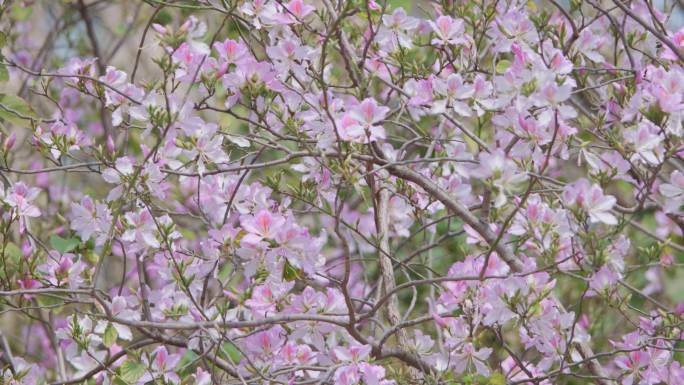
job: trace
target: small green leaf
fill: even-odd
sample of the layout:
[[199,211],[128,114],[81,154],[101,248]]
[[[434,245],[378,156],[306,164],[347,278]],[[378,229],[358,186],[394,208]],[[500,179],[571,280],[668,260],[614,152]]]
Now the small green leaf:
[[32,13],[32,7],[28,6],[25,6],[17,4],[12,7],[10,12],[10,16],[13,20],[18,21],[24,21],[28,19],[31,15]]
[[[23,254],[19,248],[12,242],[8,242],[4,249],[4,256],[3,254],[5,264],[4,268],[0,269],[0,276],[7,280],[12,274],[16,272],[21,264],[22,256]],[[10,276],[8,277],[4,276],[6,272]],[[0,251],[2,251],[2,245],[0,245]]]
[[104,333],[103,340],[104,345],[109,348],[110,347],[116,342],[118,335],[118,333],[116,329],[113,325],[112,323],[108,323]]
[[242,356],[240,352],[237,348],[236,346],[229,342],[225,342],[227,343],[224,343],[222,349],[225,354],[230,358],[232,362],[236,364],[240,362]]
[[296,279],[298,279],[302,277],[303,273],[301,270],[294,266],[287,259],[286,258],[285,263],[283,270],[283,279],[286,281],[292,281]]
[[8,262],[10,263],[19,264],[21,259],[23,255],[23,253],[19,247],[15,244],[11,242],[9,242],[5,248],[5,253],[6,257],[10,257],[9,258]]
[[0,82],[5,82],[9,80],[9,73],[5,65],[4,64],[0,64]]
[[146,369],[145,365],[139,362],[127,360],[120,366],[120,378],[128,384],[135,384],[138,380],[144,373]]
[[5,94],[0,94],[0,118],[11,123],[18,125],[25,124],[27,120],[37,118],[37,116],[28,104],[28,103],[21,98],[17,96]]
[[173,21],[173,17],[170,13],[165,10],[161,10],[156,16],[154,20],[155,23],[163,25],[167,25]]
[[498,372],[493,372],[495,373],[492,373],[488,383],[490,385],[505,385],[506,381],[505,377],[502,373]]
[[502,74],[510,67],[511,63],[509,60],[503,59],[501,60],[499,60],[496,65],[496,71],[498,74]]
[[63,314],[66,307],[64,307],[64,301],[58,297],[52,296],[37,296],[35,299],[38,303],[39,306],[46,307],[50,307],[57,308],[59,309],[54,311],[58,314]]
[[196,364],[198,360],[198,355],[188,348],[176,367],[179,368],[176,374],[182,377],[188,376],[195,371],[197,366]]
[[76,249],[80,244],[80,240],[76,238],[65,239],[57,235],[52,235],[50,238],[50,243],[52,247],[53,247],[61,253],[65,253],[70,252]]
[[5,45],[7,41],[7,35],[3,32],[0,31],[0,48],[3,48]]
[[389,3],[393,9],[400,7],[404,8],[407,12],[412,10],[413,6],[415,2],[410,0],[390,0]]

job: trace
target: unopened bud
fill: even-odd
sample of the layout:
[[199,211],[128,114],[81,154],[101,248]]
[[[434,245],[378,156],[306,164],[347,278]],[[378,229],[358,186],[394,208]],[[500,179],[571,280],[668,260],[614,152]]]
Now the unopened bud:
[[3,148],[4,152],[8,152],[14,145],[16,141],[16,134],[14,131],[10,136],[6,138],[3,144]]
[[675,307],[674,312],[676,315],[680,315],[684,314],[684,303],[679,302]]
[[106,143],[106,148],[109,154],[114,154],[116,149],[116,146],[113,139],[111,135],[110,134],[107,138]]
[[33,253],[33,248],[28,240],[25,240],[22,245],[22,255],[23,255],[25,259],[29,259]]
[[157,32],[162,35],[166,34],[167,30],[164,26],[160,25],[161,24],[154,23],[153,25],[152,23],[152,28]]

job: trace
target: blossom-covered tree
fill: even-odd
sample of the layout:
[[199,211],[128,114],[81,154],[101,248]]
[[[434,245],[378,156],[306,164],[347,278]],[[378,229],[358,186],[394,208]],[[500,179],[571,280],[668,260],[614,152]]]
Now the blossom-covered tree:
[[384,0],[0,0],[0,384],[177,385],[247,384],[424,385],[684,384],[684,127],[684,31],[671,19],[684,9],[681,1],[617,0],[426,0],[417,2]]

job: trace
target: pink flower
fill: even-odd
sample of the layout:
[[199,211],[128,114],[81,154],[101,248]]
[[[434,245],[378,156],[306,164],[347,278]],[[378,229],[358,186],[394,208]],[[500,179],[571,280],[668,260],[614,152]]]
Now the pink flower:
[[[127,212],[124,216],[125,222],[128,226],[121,238],[123,240],[132,243],[134,246],[133,250],[150,248],[159,248],[161,244],[157,237],[157,227],[152,215],[146,208],[137,212]],[[166,217],[167,219],[158,218],[157,221],[162,222],[169,222],[170,218]]]
[[377,39],[385,50],[392,52],[396,51],[400,46],[408,49],[412,48],[412,41],[414,37],[411,32],[417,28],[419,23],[418,19],[408,16],[406,12],[403,8],[399,7],[390,15],[383,15],[382,18],[384,28],[379,29]]
[[195,373],[193,376],[195,379],[195,385],[211,385],[212,383],[211,373],[202,369],[202,367],[198,366]]
[[[524,361],[520,363],[513,358],[513,357],[508,356],[501,364],[502,369],[508,379],[516,382],[521,381],[539,376],[543,376],[545,372],[541,371],[533,364]],[[537,380],[534,382],[531,381],[527,382],[521,382],[520,385],[537,385]],[[543,380],[538,383],[540,385],[551,385],[550,380]],[[521,363],[523,367],[520,366]]]
[[292,0],[286,4],[285,7],[288,11],[298,19],[301,20],[303,19],[314,11],[315,11],[315,7],[305,3],[303,0]]
[[382,15],[383,24],[388,28],[394,30],[409,30],[417,28],[419,22],[416,18],[408,16],[405,10],[401,7],[395,9],[391,15]]
[[462,347],[461,352],[453,354],[454,363],[453,368],[456,373],[462,373],[472,367],[474,367],[477,373],[483,376],[488,376],[490,372],[486,364],[486,360],[492,353],[492,348],[485,348],[478,350],[475,349],[471,343],[467,343]]
[[183,152],[189,158],[196,160],[198,173],[202,176],[206,170],[206,165],[209,163],[220,164],[229,160],[228,156],[223,149],[223,144],[224,136],[217,134],[218,130],[218,125],[211,123],[207,123],[202,119],[196,116],[192,116],[185,119],[181,122],[181,127],[185,134],[189,136],[190,143]]
[[370,142],[385,138],[385,130],[379,123],[383,120],[389,111],[389,107],[379,106],[375,100],[371,98],[366,98],[360,104],[352,108],[349,112],[343,119],[342,123],[344,136],[352,139],[352,141],[358,142],[362,140]]
[[281,350],[279,355],[278,360],[284,364],[291,365],[309,365],[315,362],[315,358],[317,353],[312,350],[308,345],[298,345],[294,343],[290,342],[285,345]]
[[100,77],[99,80],[114,88],[120,87],[126,83],[127,76],[125,72],[118,70],[112,66],[107,66],[105,75]]
[[[91,77],[95,77],[96,66],[95,64],[96,58],[83,59],[78,57],[73,57],[65,67],[61,68],[58,72],[65,75],[81,75]],[[74,82],[78,82],[81,78],[68,78]]]
[[66,284],[71,289],[79,288],[85,281],[81,275],[86,268],[85,264],[77,258],[77,256],[71,253],[60,254],[58,251],[51,251],[46,262],[38,266],[38,271],[42,273],[44,278],[51,286],[60,287]]
[[493,33],[493,40],[495,43],[494,52],[508,52],[514,44],[519,44],[527,45],[531,43],[536,43],[538,39],[534,23],[530,19],[528,13],[516,7],[508,7],[504,13],[496,17],[496,22],[491,30]]
[[344,348],[338,347],[333,349],[334,355],[338,360],[352,363],[341,367],[335,371],[335,385],[352,385],[357,384],[363,379],[363,383],[369,385],[389,385],[394,383],[385,379],[385,370],[382,366],[370,364],[364,361],[368,358],[372,348],[370,345],[355,345]]
[[352,109],[350,113],[352,117],[358,121],[363,127],[368,128],[382,121],[389,111],[389,107],[379,106],[374,98],[365,98],[359,105]]
[[247,86],[248,84],[253,86],[262,85],[271,90],[276,91],[281,91],[284,89],[277,77],[277,73],[270,63],[257,61],[252,58],[248,58],[237,63],[235,71],[229,72],[223,76],[223,82],[225,87],[235,94],[233,97],[226,101],[227,108],[232,106],[241,93],[241,89]]
[[286,221],[284,217],[278,214],[274,214],[265,209],[263,209],[258,211],[255,215],[242,216],[240,219],[241,226],[249,233],[241,239],[242,242],[253,245],[258,243],[263,239],[274,239],[277,233],[282,230],[282,227]]
[[626,355],[618,357],[614,360],[616,366],[617,366],[628,374],[622,379],[622,385],[631,385],[635,383],[634,381],[640,379],[640,371],[649,363],[649,355],[645,352],[636,350],[636,351],[627,353]]
[[[671,37],[671,41],[679,51],[680,54],[684,52],[684,27],[678,31],[674,33]],[[676,61],[680,60],[678,55],[670,48],[666,45],[663,45],[663,50],[660,56],[661,58],[669,60]]]
[[245,339],[244,350],[250,353],[255,358],[262,360],[266,363],[270,364],[274,361],[274,357],[279,354],[280,350],[286,344],[286,331],[279,325],[275,325],[267,330],[252,334]]
[[387,385],[394,384],[394,381],[389,381],[384,379],[386,372],[385,367],[378,365],[374,365],[364,362],[359,365],[359,369],[362,375],[363,380],[364,384],[369,385]]
[[519,171],[517,166],[513,160],[502,149],[498,149],[490,153],[483,152],[479,154],[480,166],[477,170],[478,177],[483,178],[491,178],[493,184],[496,188],[497,194],[494,203],[495,207],[502,207],[507,201],[506,194],[513,191],[521,183],[527,179],[527,175]]
[[362,361],[366,359],[369,355],[372,349],[371,345],[353,345],[348,347],[338,347],[333,349],[334,355],[338,360],[346,362],[352,362],[357,363]]
[[345,114],[337,123],[337,129],[341,139],[345,141],[349,141],[359,143],[365,142],[365,133],[363,127],[349,114]]
[[661,129],[652,123],[645,121],[638,125],[637,129],[625,131],[625,138],[633,147],[634,153],[631,158],[631,162],[643,162],[652,165],[656,165],[662,162],[663,154],[661,143],[664,139],[660,132]]
[[229,65],[238,63],[249,58],[249,51],[244,44],[231,39],[227,39],[222,42],[215,42],[212,47],[217,51],[219,67],[215,76],[219,77],[223,76],[227,71]]
[[197,76],[198,78],[201,71],[200,65],[203,65],[207,63],[206,59],[209,53],[207,49],[203,46],[198,46],[184,41],[179,48],[175,50],[172,56],[174,62],[178,64],[178,67],[175,72],[176,77],[181,81],[186,82],[192,81]]
[[249,307],[255,313],[263,316],[276,311],[276,306],[292,288],[294,286],[294,282],[275,283],[270,282],[256,287],[255,287],[252,293],[252,298],[245,301],[245,305]]
[[558,50],[553,56],[549,64],[550,69],[559,74],[566,74],[571,72],[574,66],[572,61],[568,59],[563,55],[562,51]]
[[18,219],[19,223],[19,230],[22,235],[25,231],[27,218],[32,218],[39,217],[41,213],[40,209],[31,203],[34,199],[35,200],[40,192],[41,189],[29,187],[22,182],[17,182],[3,197],[0,190],[0,197],[8,206],[14,210],[14,213]]
[[112,222],[112,215],[107,205],[100,203],[95,203],[89,196],[85,196],[81,199],[81,203],[71,203],[71,209],[72,213],[70,225],[72,229],[76,232],[83,241],[87,241],[95,234],[97,246],[104,244]]
[[457,45],[465,43],[464,37],[464,22],[460,19],[455,20],[448,16],[443,15],[443,16],[438,17],[436,21],[427,21],[438,37],[432,40],[432,44],[439,45]]
[[445,98],[434,101],[432,112],[437,114],[442,113],[447,111],[447,107],[450,107],[459,115],[467,117],[473,113],[467,103],[460,101],[469,98],[474,94],[474,88],[470,85],[465,85],[459,74],[450,74],[446,80],[436,79],[433,82],[433,88],[436,94]]
[[617,201],[614,196],[608,195],[604,195],[600,186],[596,184],[592,184],[586,179],[580,179],[573,184],[566,186],[565,190],[562,195],[563,201],[566,205],[575,206],[585,211],[589,215],[590,222],[595,223],[599,222],[611,225],[617,225],[617,218],[610,212]]
[[684,174],[675,169],[670,175],[670,183],[664,183],[659,186],[659,190],[662,195],[667,198],[665,204],[666,211],[677,213],[681,211],[680,208],[684,202]]
[[[27,290],[33,289],[41,287],[41,283],[39,281],[32,278],[28,276],[26,276],[21,279],[17,280],[17,282],[19,285],[20,289]],[[23,298],[30,300],[35,297],[31,295],[23,295]]]
[[222,42],[218,42],[214,43],[213,48],[217,51],[219,55],[219,59],[223,60],[229,63],[236,63],[244,58],[249,55],[249,51],[245,45],[241,43],[231,39],[227,39]]
[[151,363],[147,357],[148,356],[143,357],[144,361],[148,362],[149,367],[140,378],[137,383],[141,385],[156,380],[161,380],[165,383],[172,382],[176,384],[180,383],[180,378],[174,370],[182,358],[182,354],[169,354],[165,346],[162,345],[154,350],[151,356]]
[[[557,109],[560,118],[567,119],[571,119],[576,117],[577,113],[574,108],[563,103],[571,96],[574,85],[573,83],[568,81],[561,85],[556,84],[554,80],[541,85],[538,92],[532,95],[535,105],[539,107],[544,107],[548,106]],[[549,116],[548,121],[552,120]]]
[[252,24],[256,29],[260,29],[265,25],[270,25],[276,22],[278,17],[283,18],[288,18],[284,21],[287,22],[291,21],[286,15],[278,14],[274,2],[266,0],[255,0],[246,2],[240,7],[240,11],[249,16]]
[[91,142],[88,136],[73,123],[65,123],[58,121],[49,126],[47,130],[40,125],[36,130],[34,136],[34,140],[37,145],[43,146],[49,150],[54,159],[58,159],[63,155],[81,149],[81,147],[90,145]]
[[335,372],[335,385],[353,385],[359,383],[361,377],[359,371],[358,365],[349,365],[338,368]]
[[591,295],[599,294],[604,293],[611,290],[617,283],[620,277],[617,273],[611,270],[607,266],[603,266],[600,270],[593,275],[590,282]]

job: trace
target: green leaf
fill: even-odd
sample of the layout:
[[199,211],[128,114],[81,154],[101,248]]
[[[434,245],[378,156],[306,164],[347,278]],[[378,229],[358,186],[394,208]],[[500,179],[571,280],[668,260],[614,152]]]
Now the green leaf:
[[61,253],[66,253],[75,250],[80,244],[80,240],[76,238],[65,239],[57,235],[52,235],[50,238],[50,245]]
[[9,262],[12,263],[19,264],[22,257],[23,257],[23,253],[19,247],[15,244],[11,242],[9,242],[5,248],[5,255],[9,258]]
[[39,306],[44,307],[50,307],[57,308],[53,311],[58,314],[64,314],[64,309],[68,309],[64,305],[64,300],[60,299],[60,297],[50,296],[37,296],[35,299],[38,303]]
[[38,118],[26,101],[19,97],[12,95],[0,94],[0,118],[11,123],[18,125],[25,124],[27,120],[33,118],[33,119]]
[[168,11],[164,10],[161,10],[156,16],[154,20],[155,23],[162,25],[166,25],[172,22],[173,21],[173,17]]
[[293,280],[301,278],[303,276],[303,272],[301,270],[294,266],[287,259],[286,258],[285,263],[283,270],[283,279],[286,281],[293,281]]
[[176,367],[179,368],[176,373],[181,377],[187,376],[191,374],[195,371],[197,366],[198,356],[196,353],[189,349],[187,349],[181,360],[179,362]]
[[108,323],[104,333],[103,340],[104,345],[109,348],[110,347],[116,342],[118,335],[118,333],[116,329],[113,325],[112,323]]
[[[4,258],[5,264],[4,268],[0,269],[0,274],[5,280],[12,276],[13,273],[17,272],[20,265],[23,253],[14,243],[8,242],[4,249]],[[6,272],[10,277],[4,277]],[[0,251],[2,251],[2,245],[0,245]]]
[[410,0],[390,0],[389,3],[393,9],[400,7],[404,8],[407,12],[411,11],[413,7],[414,1]]
[[9,73],[5,65],[4,64],[0,64],[0,82],[5,82],[9,80]]
[[145,365],[139,362],[127,360],[120,366],[120,378],[128,384],[135,384],[138,380],[144,373],[146,369]]
[[501,60],[499,60],[496,65],[496,71],[498,74],[502,74],[510,67],[511,63],[509,60],[503,59]]
[[32,13],[32,7],[28,6],[24,6],[17,4],[12,7],[10,12],[10,16],[13,20],[18,21],[24,21],[28,19],[31,15]]
[[0,48],[3,48],[5,45],[7,41],[7,35],[3,32],[0,31]]
[[229,357],[230,357],[231,361],[236,364],[240,362],[242,356],[240,352],[237,348],[236,346],[229,342],[227,342],[223,344],[222,349],[225,354]]
[[493,372],[495,373],[492,373],[488,383],[490,385],[505,385],[506,381],[505,377],[502,373],[498,372]]

